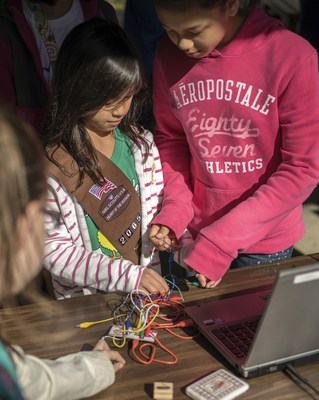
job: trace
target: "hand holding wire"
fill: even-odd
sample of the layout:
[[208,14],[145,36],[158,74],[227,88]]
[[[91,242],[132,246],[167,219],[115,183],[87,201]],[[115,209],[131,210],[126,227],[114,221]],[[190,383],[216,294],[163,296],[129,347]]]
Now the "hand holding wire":
[[173,250],[174,251],[178,250],[179,246],[179,244],[175,234],[169,227],[162,225],[153,224],[150,229],[149,236],[150,239],[156,248],[161,251],[169,251]]
[[147,268],[144,269],[138,288],[138,289],[143,290],[149,293],[159,293],[163,295],[167,294],[169,291],[169,287],[167,283],[163,277],[161,276],[155,271],[151,269]]
[[[141,363],[146,364],[153,362],[165,364],[175,364],[177,361],[177,356],[166,346],[160,341],[157,335],[159,329],[163,329],[180,339],[191,340],[195,336],[183,335],[174,332],[173,328],[180,328],[193,325],[191,320],[185,319],[182,302],[184,301],[183,295],[176,283],[177,279],[172,273],[173,263],[173,251],[170,247],[169,264],[169,275],[163,278],[153,270],[149,269],[144,270],[145,276],[141,288],[132,291],[127,294],[121,303],[113,312],[113,317],[107,319],[94,322],[88,322],[77,325],[80,327],[87,327],[97,323],[114,320],[114,324],[111,328],[107,335],[103,336],[103,339],[109,337],[113,339],[113,344],[118,348],[124,347],[128,340],[132,340],[131,353],[132,358]],[[167,354],[169,358],[165,357],[162,359],[155,356],[158,350]],[[178,290],[180,296],[171,296],[174,289]],[[122,368],[122,362],[119,358],[117,368]],[[110,353],[110,357],[117,356],[118,352]]]
[[[175,364],[177,361],[177,356],[166,346],[160,341],[157,334],[159,329],[163,329],[181,339],[190,340],[194,337],[176,334],[172,329],[188,326],[192,326],[193,322],[189,319],[185,320],[183,313],[183,307],[181,301],[183,301],[182,293],[180,291],[180,296],[171,297],[171,292],[164,296],[157,295],[138,290],[134,290],[126,298],[126,306],[131,307],[131,311],[127,316],[126,320],[121,322],[114,333],[113,338],[113,342],[116,347],[123,347],[126,343],[127,338],[132,339],[131,354],[132,358],[139,362],[147,365],[153,362],[165,364]],[[169,359],[163,359],[156,357],[157,352],[159,349],[163,352],[169,354]],[[175,283],[171,284],[176,287]],[[174,277],[171,278],[174,282]],[[130,306],[128,305],[130,299]]]

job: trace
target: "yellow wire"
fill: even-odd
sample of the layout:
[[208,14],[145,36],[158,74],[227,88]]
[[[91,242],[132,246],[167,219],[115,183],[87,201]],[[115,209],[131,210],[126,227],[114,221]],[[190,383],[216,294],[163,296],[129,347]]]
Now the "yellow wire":
[[[147,325],[144,327],[139,328],[135,329],[122,330],[119,330],[119,333],[138,333],[144,330],[150,326],[154,321],[158,315],[159,313],[159,307],[157,307],[157,309],[154,315]],[[140,313],[140,319],[137,326],[139,326],[142,316],[141,318],[142,313]],[[146,305],[142,308],[144,308],[148,305]],[[151,304],[150,302],[149,304]]]
[[102,320],[89,322],[85,322],[81,323],[78,325],[76,325],[76,327],[81,328],[87,328],[93,325],[105,322],[111,321],[119,317],[126,316],[126,314],[122,314]]
[[116,347],[120,348],[124,347],[124,346],[126,343],[125,329],[119,333],[123,333],[123,337],[122,342],[123,343],[119,344],[116,342],[120,339],[118,338],[115,337],[117,336],[113,336],[113,343]]

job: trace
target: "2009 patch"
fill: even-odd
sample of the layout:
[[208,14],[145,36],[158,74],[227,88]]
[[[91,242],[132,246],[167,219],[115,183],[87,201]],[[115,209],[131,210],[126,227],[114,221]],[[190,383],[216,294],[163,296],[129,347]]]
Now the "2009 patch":
[[138,213],[136,217],[134,220],[131,224],[125,231],[118,241],[123,247],[126,243],[134,233],[139,226],[141,221],[141,215],[139,214]]
[[122,185],[121,185],[111,191],[106,197],[103,201],[99,210],[100,215],[107,221],[111,221],[117,217],[125,210],[129,203],[131,198],[130,192]]

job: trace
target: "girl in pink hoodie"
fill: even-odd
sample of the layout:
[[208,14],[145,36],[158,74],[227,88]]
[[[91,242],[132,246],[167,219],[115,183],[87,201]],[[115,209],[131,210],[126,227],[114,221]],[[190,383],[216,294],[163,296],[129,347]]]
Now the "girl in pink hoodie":
[[[189,192],[193,195],[189,207],[193,208],[194,216],[191,220],[173,208],[164,210],[155,218],[150,235],[158,248],[165,250],[175,236],[180,242],[185,264],[197,273],[202,287],[214,287],[230,266],[234,267],[275,261],[292,256],[292,247],[304,234],[302,206],[319,181],[319,102],[318,57],[316,50],[304,39],[285,28],[279,20],[269,17],[251,0],[153,0],[160,20],[167,34],[159,45],[154,65],[154,111],[157,123],[155,140],[159,149],[166,179],[174,172],[181,174],[185,183],[183,192],[166,194],[184,199]],[[181,239],[186,227],[191,235],[186,248]]]

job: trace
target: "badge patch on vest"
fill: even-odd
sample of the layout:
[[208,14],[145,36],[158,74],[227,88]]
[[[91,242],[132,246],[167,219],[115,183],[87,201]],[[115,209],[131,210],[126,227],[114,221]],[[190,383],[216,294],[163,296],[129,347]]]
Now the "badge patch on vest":
[[100,200],[101,200],[102,197],[104,193],[108,193],[111,189],[112,190],[116,188],[116,185],[110,181],[105,178],[104,177],[105,182],[101,185],[94,184],[89,190],[89,194],[90,193]]
[[108,179],[105,179],[97,184],[85,173],[83,182],[79,187],[77,184],[79,177],[79,172],[74,165],[74,161],[70,154],[62,147],[58,147],[55,151],[55,157],[57,161],[63,165],[63,170],[50,161],[49,166],[49,174],[55,177],[64,184],[67,190],[74,195],[79,203],[83,207],[94,222],[97,228],[124,259],[130,260],[133,264],[138,264],[140,255],[141,223],[141,201],[131,181],[119,167],[97,150],[96,153],[103,176],[107,175]]
[[130,192],[122,185],[121,185],[110,192],[103,201],[101,206],[99,210],[100,215],[108,222],[119,216],[125,210],[129,203],[131,198]]
[[121,237],[119,238],[119,242],[123,247],[126,243],[128,239],[129,240],[136,230],[138,228],[139,228],[141,221],[141,215],[139,214],[138,213],[136,217],[134,220],[131,224],[125,231]]

